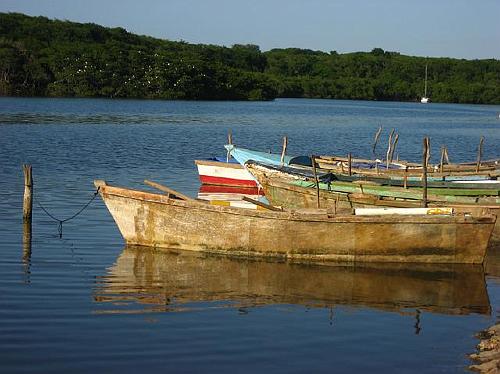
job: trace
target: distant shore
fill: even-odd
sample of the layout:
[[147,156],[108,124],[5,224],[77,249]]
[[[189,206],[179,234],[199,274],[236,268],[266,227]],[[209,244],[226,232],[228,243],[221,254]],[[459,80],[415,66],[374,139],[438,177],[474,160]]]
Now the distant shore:
[[272,100],[280,97],[413,102],[419,101],[424,93],[425,68],[428,67],[428,95],[433,103],[500,104],[500,60],[475,60],[408,56],[374,47],[371,52],[337,53],[294,48],[278,49],[262,52],[256,44],[238,44],[228,47],[177,42],[132,34],[121,28],[108,28],[94,24],[84,24],[29,16],[17,13],[0,13],[0,96],[166,99],[173,100]]

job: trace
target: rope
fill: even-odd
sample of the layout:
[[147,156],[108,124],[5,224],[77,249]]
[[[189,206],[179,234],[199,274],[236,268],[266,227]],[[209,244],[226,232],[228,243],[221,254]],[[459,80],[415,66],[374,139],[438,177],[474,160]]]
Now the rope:
[[78,211],[70,217],[65,219],[59,219],[55,217],[44,208],[38,200],[39,199],[35,199],[35,200],[37,204],[47,215],[48,216],[55,221],[58,222],[58,228],[59,238],[62,238],[63,230],[63,223],[64,223],[71,220],[75,218],[83,212],[93,201],[97,196],[99,192],[100,187],[98,187],[89,201]]

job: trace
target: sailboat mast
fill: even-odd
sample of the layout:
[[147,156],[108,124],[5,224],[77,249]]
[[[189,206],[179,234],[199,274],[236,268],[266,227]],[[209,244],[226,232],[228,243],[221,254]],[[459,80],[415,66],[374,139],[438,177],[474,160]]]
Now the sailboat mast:
[[424,97],[427,97],[427,73],[428,67],[426,63],[425,70],[425,76],[424,93]]

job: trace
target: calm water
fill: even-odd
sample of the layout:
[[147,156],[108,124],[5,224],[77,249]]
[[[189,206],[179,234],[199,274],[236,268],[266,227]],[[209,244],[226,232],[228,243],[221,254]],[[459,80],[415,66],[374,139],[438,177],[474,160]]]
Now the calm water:
[[193,159],[225,154],[223,147],[229,128],[237,145],[279,152],[283,134],[288,136],[290,154],[332,153],[370,156],[372,139],[380,124],[385,128],[377,154],[384,155],[389,130],[395,127],[400,135],[397,153],[404,159],[420,160],[422,138],[430,135],[434,162],[439,156],[439,145],[447,144],[452,161],[474,160],[480,136],[485,136],[484,158],[500,156],[500,107],[456,105],[297,100],[278,100],[270,103],[129,101],[0,98],[0,373],[171,372],[253,372],[261,370],[273,372],[462,372],[469,363],[466,355],[475,349],[474,333],[494,323],[500,303],[500,256],[494,251],[486,267],[440,266],[405,267],[394,265],[357,267],[298,265],[207,256],[176,252],[159,252],[125,247],[121,236],[100,199],[95,200],[83,214],[64,225],[63,239],[58,238],[57,225],[34,204],[32,255],[22,257],[22,163],[33,164],[36,200],[59,218],[69,217],[88,201],[94,192],[92,179],[101,178],[117,184],[143,188],[142,179],[155,180],[195,196],[199,187]]

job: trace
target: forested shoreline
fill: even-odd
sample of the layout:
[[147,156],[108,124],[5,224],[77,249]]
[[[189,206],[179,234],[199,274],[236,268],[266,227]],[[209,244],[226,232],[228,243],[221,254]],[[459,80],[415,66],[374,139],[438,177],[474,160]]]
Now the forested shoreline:
[[226,47],[164,40],[132,34],[121,28],[108,28],[94,24],[84,24],[23,15],[18,13],[0,13],[0,96],[85,97],[209,100],[271,100],[278,97],[408,101],[417,101],[423,94],[425,65],[429,65],[428,92],[433,102],[500,104],[500,61],[495,59],[481,60],[469,60],[446,58],[431,58],[408,56],[375,48],[370,52],[344,53],[315,51],[295,48],[278,49],[262,52],[257,45],[237,45]]

